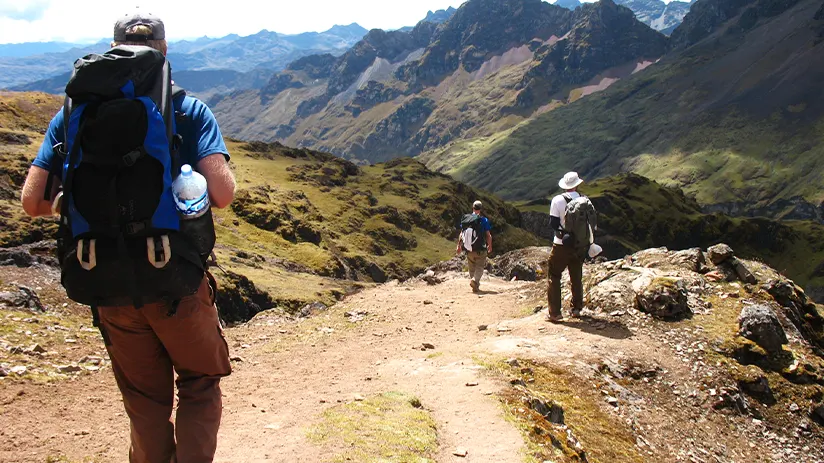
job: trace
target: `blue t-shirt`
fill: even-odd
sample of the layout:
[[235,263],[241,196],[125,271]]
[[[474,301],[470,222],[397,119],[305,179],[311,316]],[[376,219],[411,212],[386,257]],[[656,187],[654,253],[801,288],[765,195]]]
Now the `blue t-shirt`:
[[[491,224],[487,217],[482,216],[480,220],[481,222],[482,230],[485,232],[490,232],[492,228]],[[463,228],[461,224],[459,224],[458,229],[462,229]]]
[[[210,155],[220,153],[229,159],[229,154],[216,120],[208,106],[196,98],[185,96],[174,100],[175,110],[185,114],[185,119],[177,118],[177,133],[181,135],[183,140],[180,150],[181,163],[195,167],[200,160]],[[55,154],[53,147],[64,141],[63,112],[61,108],[51,121],[43,142],[35,159],[32,164],[38,167],[48,170],[52,170],[52,161]],[[51,172],[56,175],[60,175],[61,171]]]

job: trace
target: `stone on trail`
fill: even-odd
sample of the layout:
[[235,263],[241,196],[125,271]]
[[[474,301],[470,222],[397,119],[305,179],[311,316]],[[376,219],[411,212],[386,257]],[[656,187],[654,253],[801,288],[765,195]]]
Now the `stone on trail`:
[[688,304],[688,293],[681,280],[664,277],[652,278],[647,285],[640,284],[636,297],[639,310],[647,313],[657,318],[666,319],[680,319],[693,314]]
[[760,304],[758,305],[748,305],[743,308],[739,317],[740,335],[754,342],[763,348],[768,352],[772,353],[781,351],[783,345],[787,344],[788,340],[785,332],[779,320],[771,308],[766,305]]
[[746,266],[742,261],[734,257],[729,260],[730,264],[734,270],[740,280],[746,283],[751,284],[757,284],[757,279],[753,274]]
[[6,306],[10,308],[20,308],[34,310],[41,312],[46,312],[38,296],[33,289],[23,286],[18,286],[19,290],[18,292],[0,292],[0,306]]
[[11,373],[13,373],[19,376],[20,376],[24,375],[27,371],[29,369],[25,366],[15,366],[10,369]]
[[435,346],[433,344],[429,343],[422,343],[421,350],[434,349],[435,349]]
[[63,366],[58,366],[57,368],[60,373],[73,373],[82,371],[82,367],[75,365],[67,365]]
[[0,366],[0,378],[9,376],[12,373],[4,367]]
[[365,397],[360,394],[355,394],[353,398],[356,401],[364,401],[365,399]]
[[734,253],[731,247],[727,245],[722,243],[708,248],[707,252],[711,262],[717,266],[725,262],[730,258],[733,257]]
[[479,325],[478,327],[478,331],[486,331],[488,329],[488,325]]
[[459,447],[454,450],[453,455],[460,457],[465,457],[469,454],[468,453],[467,449],[460,447]]
[[470,381],[472,382],[467,382],[465,385],[468,387],[472,387],[477,386],[480,384],[476,381]]

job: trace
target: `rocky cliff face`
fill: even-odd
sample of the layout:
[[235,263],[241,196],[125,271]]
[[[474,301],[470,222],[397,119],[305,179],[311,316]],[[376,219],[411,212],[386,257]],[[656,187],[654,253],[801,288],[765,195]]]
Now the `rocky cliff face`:
[[423,21],[432,23],[437,24],[441,24],[447,21],[454,15],[457,10],[453,6],[446,9],[438,10],[434,12],[430,10],[427,14]]
[[388,32],[377,29],[370,31],[365,38],[340,57],[334,68],[327,90],[327,96],[333,96],[345,90],[357,79],[360,74],[373,64],[376,58],[383,58],[390,61],[394,61],[414,50],[428,46],[436,27],[431,23],[422,22],[409,32],[392,31]]
[[329,78],[339,58],[331,54],[319,54],[317,55],[311,55],[297,60],[289,64],[286,69],[288,71],[302,71],[309,77],[315,79]]
[[523,45],[536,38],[546,40],[553,36],[561,36],[569,29],[571,14],[569,10],[537,0],[474,0],[463,5],[443,28],[439,28],[421,59],[406,66],[398,73],[398,77],[408,82],[412,88],[419,88],[436,83],[462,66],[468,73],[477,70],[483,62],[495,55],[499,55],[513,47]]
[[520,84],[521,92],[518,97],[518,105],[528,107],[543,103],[563,86],[582,84],[596,76],[600,71],[635,60],[654,60],[663,55],[667,45],[667,38],[638,21],[630,9],[617,5],[610,0],[603,0],[597,3],[584,5],[574,12],[575,23],[565,38],[555,43],[541,46],[535,53],[535,62]]

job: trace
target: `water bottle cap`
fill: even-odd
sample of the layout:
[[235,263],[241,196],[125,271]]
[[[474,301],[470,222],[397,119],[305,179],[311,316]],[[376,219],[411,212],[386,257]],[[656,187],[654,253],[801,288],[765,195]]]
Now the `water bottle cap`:
[[192,173],[192,169],[190,165],[186,164],[184,164],[181,168],[181,175],[189,177]]

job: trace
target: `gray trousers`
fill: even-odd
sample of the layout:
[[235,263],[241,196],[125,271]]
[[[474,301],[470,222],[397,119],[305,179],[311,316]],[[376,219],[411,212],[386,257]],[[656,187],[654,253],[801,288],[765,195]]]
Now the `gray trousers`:
[[473,251],[471,252],[466,252],[469,271],[469,277],[477,283],[475,284],[479,284],[486,266],[487,260],[487,253],[486,250],[478,252]]

